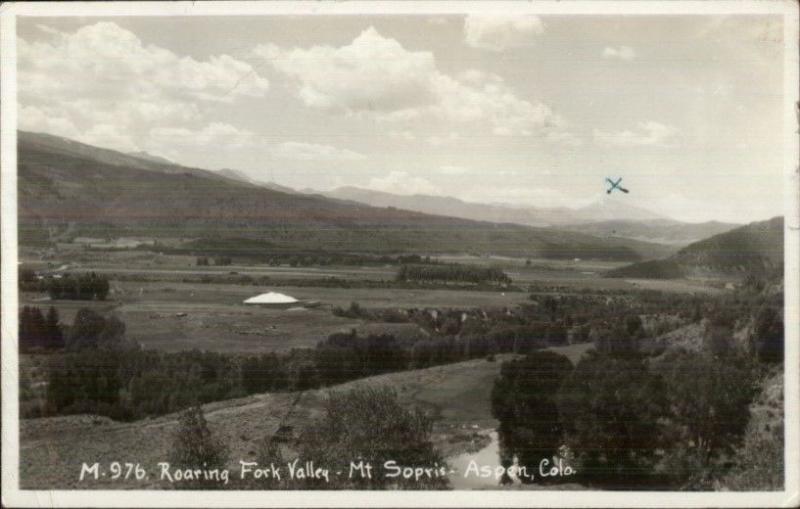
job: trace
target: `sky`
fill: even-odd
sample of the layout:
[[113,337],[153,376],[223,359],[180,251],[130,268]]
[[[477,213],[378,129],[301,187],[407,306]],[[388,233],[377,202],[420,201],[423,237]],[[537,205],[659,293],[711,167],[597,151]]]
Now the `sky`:
[[56,18],[31,17],[18,19],[18,116],[20,129],[49,133],[125,152],[144,151],[186,165],[215,170],[232,167],[256,179],[323,191],[345,185],[396,193],[452,196],[474,202],[540,207],[582,207],[605,196],[604,177],[621,177],[630,194],[614,193],[613,198],[685,221],[721,220],[742,223],[782,214],[783,205],[783,29],[780,17],[742,15],[726,16],[517,15],[512,17],[449,15],[405,15]]

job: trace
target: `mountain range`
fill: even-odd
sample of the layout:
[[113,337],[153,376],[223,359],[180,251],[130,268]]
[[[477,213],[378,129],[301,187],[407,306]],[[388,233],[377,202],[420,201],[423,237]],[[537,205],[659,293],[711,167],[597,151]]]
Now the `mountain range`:
[[492,221],[489,217],[481,221],[413,211],[392,207],[375,207],[348,200],[276,190],[256,182],[244,182],[235,175],[188,167],[96,147],[56,136],[20,131],[18,138],[19,230],[21,243],[47,243],[54,232],[95,236],[134,235],[163,238],[259,239],[269,249],[294,249],[338,251],[439,253],[450,252],[550,258],[587,258],[631,261],[664,257],[674,250],[663,245],[621,238],[596,236],[580,232]]
[[666,219],[650,211],[624,203],[613,198],[605,197],[584,207],[574,209],[563,207],[552,208],[538,207],[518,207],[505,204],[488,204],[468,202],[457,198],[419,194],[402,195],[349,186],[339,188],[321,194],[333,198],[357,202],[379,207],[393,207],[433,214],[448,214],[467,219],[482,220],[503,223],[513,223],[539,227],[560,226],[610,220],[648,221]]
[[602,196],[599,200],[579,208],[516,207],[506,204],[486,204],[469,202],[451,197],[415,194],[416,195],[402,195],[349,186],[322,193],[325,196],[380,207],[393,207],[433,214],[444,214],[469,219],[543,227],[555,227],[605,237],[618,237],[677,246],[684,246],[690,243],[734,228],[739,225],[714,221],[699,223],[688,223],[666,218],[648,210],[625,203],[613,197]]

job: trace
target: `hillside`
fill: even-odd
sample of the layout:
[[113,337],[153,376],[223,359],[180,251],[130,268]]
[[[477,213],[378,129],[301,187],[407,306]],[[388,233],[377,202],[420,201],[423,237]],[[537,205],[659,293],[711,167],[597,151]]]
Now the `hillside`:
[[687,223],[666,219],[655,219],[638,221],[628,220],[615,220],[565,225],[560,228],[600,236],[612,236],[673,245],[686,245],[737,228],[737,224],[712,221],[700,223]]
[[782,217],[776,217],[766,221],[755,222],[691,244],[664,260],[650,261],[634,264],[610,271],[607,277],[669,279],[682,277],[701,276],[755,274],[767,275],[782,271],[784,244],[783,238],[784,222]]
[[380,208],[317,196],[287,193],[234,180],[207,170],[159,163],[53,136],[20,132],[18,146],[20,242],[46,244],[54,233],[106,237],[135,235],[156,238],[227,238],[238,237],[264,240],[285,248],[337,251],[384,252],[467,252],[531,257],[630,260],[650,259],[664,256],[665,246],[621,239],[600,238],[581,233],[470,220],[390,208]]

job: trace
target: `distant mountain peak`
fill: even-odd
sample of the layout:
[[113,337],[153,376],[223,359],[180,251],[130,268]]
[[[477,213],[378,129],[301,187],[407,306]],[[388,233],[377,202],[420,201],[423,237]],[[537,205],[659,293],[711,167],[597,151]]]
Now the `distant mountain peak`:
[[656,213],[644,208],[624,202],[624,198],[613,197],[604,193],[587,205],[574,210],[584,216],[592,222],[614,220],[644,221],[670,219],[662,215]]

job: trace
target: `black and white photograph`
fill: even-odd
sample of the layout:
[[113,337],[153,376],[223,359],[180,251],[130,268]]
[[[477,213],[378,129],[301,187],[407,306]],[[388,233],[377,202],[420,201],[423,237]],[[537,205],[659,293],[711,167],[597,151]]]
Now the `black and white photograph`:
[[798,492],[798,276],[798,6],[796,2],[410,2],[188,2],[6,3],[0,7],[2,54],[2,307],[3,505],[8,507],[531,506],[797,506]]

